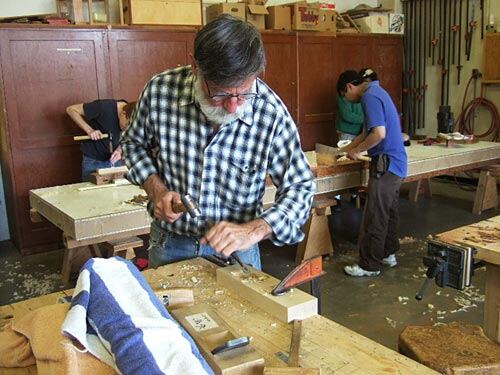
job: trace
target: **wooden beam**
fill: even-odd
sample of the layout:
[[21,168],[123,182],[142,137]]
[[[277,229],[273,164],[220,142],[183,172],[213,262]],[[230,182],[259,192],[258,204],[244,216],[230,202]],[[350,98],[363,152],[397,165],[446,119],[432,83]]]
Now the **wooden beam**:
[[240,266],[236,265],[227,267],[220,268],[216,270],[218,284],[234,292],[239,296],[250,301],[254,304],[281,321],[288,323],[295,319],[304,319],[312,316],[317,315],[318,303],[316,298],[296,288],[293,289],[281,296],[274,296],[270,293],[279,282],[279,280],[254,268],[250,267],[250,274],[243,273]]

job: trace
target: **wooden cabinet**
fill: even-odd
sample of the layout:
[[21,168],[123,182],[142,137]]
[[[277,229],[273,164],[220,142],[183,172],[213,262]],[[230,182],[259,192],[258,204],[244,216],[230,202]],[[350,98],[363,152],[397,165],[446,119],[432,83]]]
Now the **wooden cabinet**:
[[297,90],[298,90],[297,79],[297,39],[294,33],[286,34],[268,32],[264,32],[262,36],[265,48],[267,64],[262,79],[278,94],[285,104],[293,118],[297,123],[298,115]]
[[4,98],[3,106],[5,111],[1,127],[1,158],[11,237],[16,247],[25,255],[60,247],[62,238],[59,230],[49,223],[31,223],[29,216],[29,189],[79,182],[81,178],[81,154],[78,143],[73,141],[72,136],[81,132],[66,114],[65,109],[67,105],[112,97],[136,101],[147,80],[161,71],[188,63],[195,33],[194,29],[181,31],[169,30],[144,30],[53,28],[32,28],[7,27],[0,29],[0,59]]
[[[95,27],[65,27],[1,26],[0,32],[1,104],[4,110],[0,112],[0,153],[11,237],[16,246],[24,255],[52,249],[61,244],[61,232],[49,223],[32,223],[29,218],[29,204],[28,193],[30,189],[80,182],[81,166],[81,153],[78,144],[71,138],[80,131],[65,113],[65,108],[71,104],[106,98],[123,98],[130,101],[136,100],[147,82],[153,75],[170,68],[189,64],[196,28],[124,27],[110,29]],[[336,110],[336,81],[343,70],[351,68],[373,67],[379,75],[382,85],[388,89],[399,106],[401,95],[402,42],[400,37],[370,36],[333,36],[303,32],[266,32],[263,36],[267,59],[267,66],[263,78],[281,97],[297,123],[304,150],[312,150],[316,143],[334,144],[336,140],[335,122]]]
[[0,32],[1,67],[5,116],[1,129],[2,145],[2,165],[11,235],[16,247],[25,254],[52,247],[61,239],[59,231],[48,223],[34,224],[29,220],[29,189],[71,183],[79,180],[81,157],[78,146],[73,141],[71,136],[77,132],[75,127],[65,113],[65,109],[68,105],[105,96],[109,90],[105,64],[105,33],[101,30],[61,30],[5,29]]
[[499,84],[500,82],[500,33],[486,33],[484,40],[484,74],[482,82],[485,83],[492,84],[490,83]]
[[144,29],[111,29],[108,34],[111,77],[112,97],[125,99],[129,101],[136,101],[145,85],[153,76],[165,70],[176,67],[186,65],[191,63],[189,55],[193,53],[193,46],[195,33],[192,29],[183,31],[171,30],[156,31]]

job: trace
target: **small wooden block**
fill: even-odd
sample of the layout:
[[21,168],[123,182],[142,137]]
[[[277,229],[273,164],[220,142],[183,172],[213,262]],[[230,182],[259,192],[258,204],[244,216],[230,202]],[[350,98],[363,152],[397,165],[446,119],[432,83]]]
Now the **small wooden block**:
[[97,169],[96,173],[99,175],[104,175],[118,173],[124,173],[128,172],[128,168],[125,166],[121,166],[119,167],[103,168]]
[[154,290],[155,295],[159,298],[163,305],[170,310],[178,308],[186,307],[194,305],[194,293],[192,288],[166,288],[162,289]]
[[249,275],[244,273],[239,265],[235,265],[217,269],[217,284],[231,290],[281,321],[288,323],[296,319],[303,319],[317,315],[318,309],[318,302],[316,298],[296,288],[293,289],[281,296],[272,296],[271,291],[279,284],[279,280],[252,267],[248,267],[250,271]]
[[483,331],[480,326],[459,322],[454,322],[443,326],[409,326],[404,329],[399,338],[399,352],[421,363],[442,373],[451,374],[500,374],[500,345],[493,342],[484,335]]
[[264,366],[264,360],[260,354],[250,344],[243,347],[214,355],[210,352],[218,346],[230,340],[240,337],[242,335],[235,335],[228,325],[216,312],[216,311],[207,305],[199,304],[199,305],[172,310],[171,313],[176,319],[188,332],[193,338],[197,344],[202,354],[216,374],[221,375],[252,375],[262,373]]

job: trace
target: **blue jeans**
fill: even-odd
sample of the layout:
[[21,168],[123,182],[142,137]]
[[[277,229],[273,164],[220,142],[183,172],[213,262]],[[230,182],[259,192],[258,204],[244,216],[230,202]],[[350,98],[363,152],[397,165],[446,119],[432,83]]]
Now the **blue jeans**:
[[[159,224],[153,221],[151,225],[150,242],[148,250],[149,268],[156,268],[162,265],[201,256],[214,255],[221,256],[213,248],[207,245],[201,245],[197,238],[185,235],[179,235],[160,228]],[[255,268],[261,270],[260,252],[257,244],[246,250],[236,252],[243,263],[251,265]]]
[[[108,168],[112,167],[110,160],[103,161],[97,160],[89,157],[83,154],[82,165],[82,182],[86,182],[90,181],[90,175],[98,169],[104,168]],[[122,160],[120,160],[113,165],[116,167],[124,165]]]

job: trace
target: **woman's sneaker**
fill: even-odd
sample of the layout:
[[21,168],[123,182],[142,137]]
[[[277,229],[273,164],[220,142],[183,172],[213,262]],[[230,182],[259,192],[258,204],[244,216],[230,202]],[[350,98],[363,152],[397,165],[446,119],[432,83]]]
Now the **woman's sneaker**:
[[356,277],[361,277],[366,276],[371,277],[380,275],[380,271],[369,271],[362,268],[359,265],[355,264],[353,265],[349,265],[344,268],[345,273],[351,276]]
[[395,256],[395,254],[392,254],[387,257],[382,259],[382,264],[383,264],[390,267],[395,267],[397,264],[397,260]]

